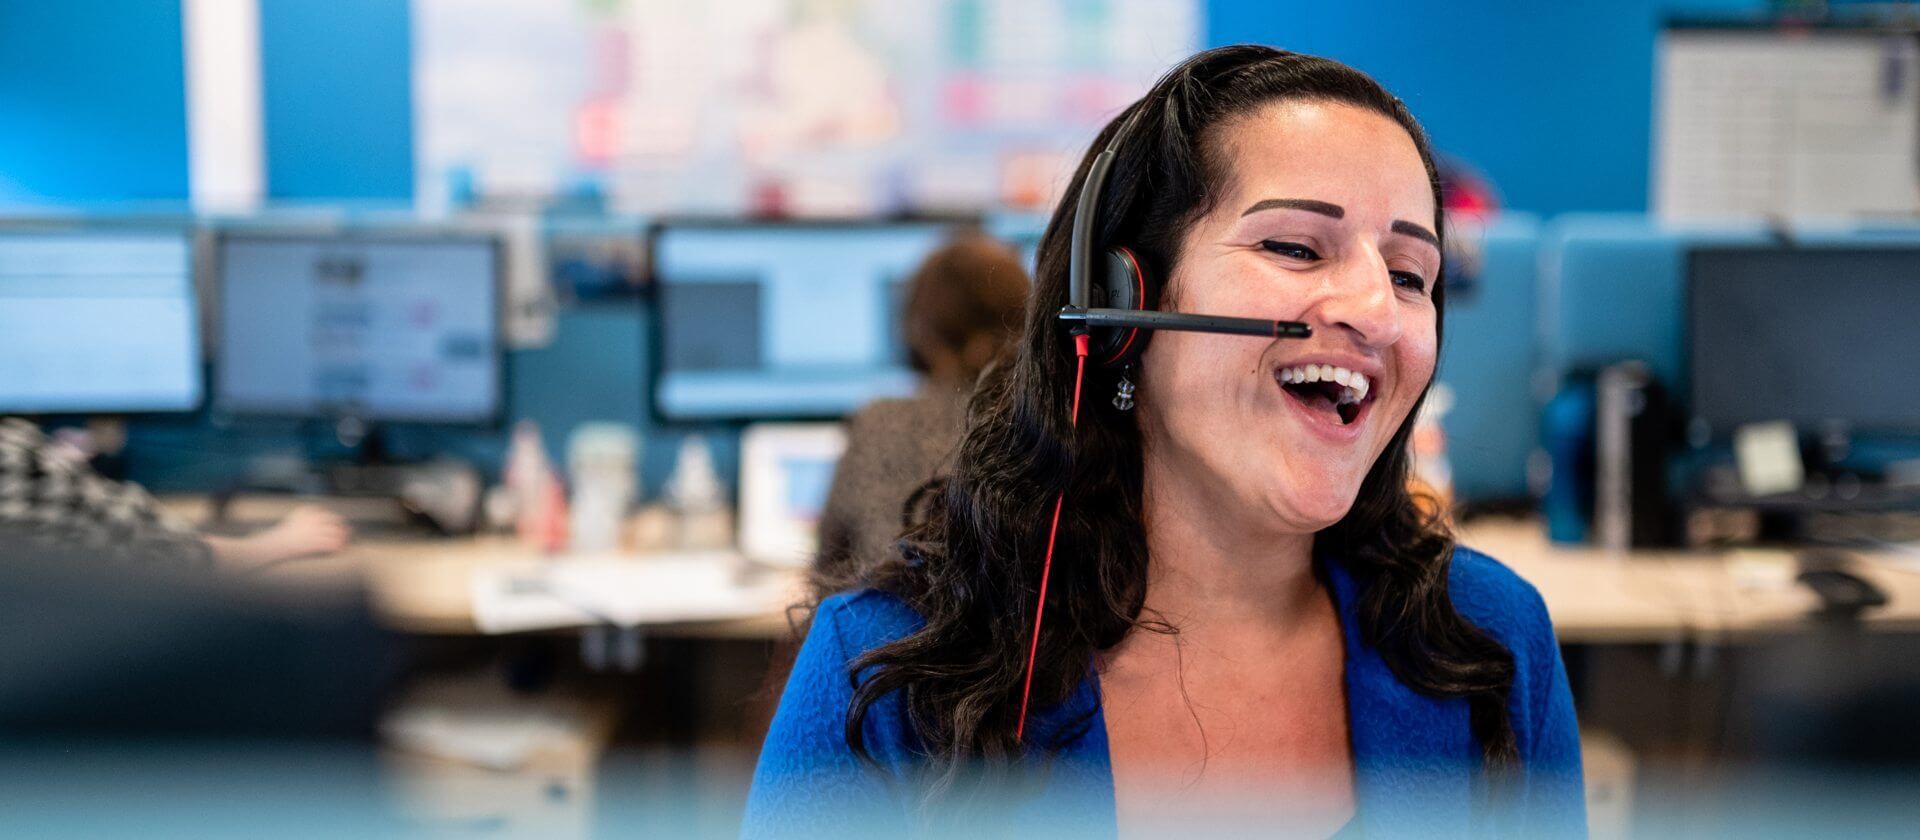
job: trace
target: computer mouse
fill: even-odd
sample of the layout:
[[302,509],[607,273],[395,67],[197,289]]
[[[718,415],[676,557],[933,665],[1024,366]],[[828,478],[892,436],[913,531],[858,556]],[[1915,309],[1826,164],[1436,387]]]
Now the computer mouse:
[[1812,557],[1802,557],[1802,570],[1796,579],[1814,591],[1822,601],[1821,613],[1834,616],[1853,617],[1868,608],[1883,606],[1889,602],[1886,592],[1872,582],[1842,567],[1846,565],[1829,556]]

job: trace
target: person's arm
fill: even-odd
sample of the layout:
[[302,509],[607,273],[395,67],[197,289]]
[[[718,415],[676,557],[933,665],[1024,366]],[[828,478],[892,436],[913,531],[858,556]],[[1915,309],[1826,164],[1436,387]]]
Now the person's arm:
[[[906,832],[905,812],[884,772],[856,754],[846,741],[846,720],[854,686],[849,668],[852,657],[842,633],[842,604],[832,598],[821,605],[795,663],[760,754],[742,825],[742,838],[847,836],[903,836]],[[884,745],[869,743],[878,753]]]
[[352,536],[351,528],[345,519],[332,511],[313,505],[300,505],[272,527],[243,537],[203,536],[205,543],[222,566],[249,569],[284,561],[339,552],[349,544]]
[[302,505],[274,526],[245,537],[201,536],[162,509],[152,496],[137,484],[109,479],[90,468],[83,454],[51,439],[29,422],[0,418],[0,514],[23,539],[32,539],[42,550],[67,555],[199,567],[215,563],[223,567],[247,569],[285,560],[342,550],[352,535],[344,519],[322,508]]

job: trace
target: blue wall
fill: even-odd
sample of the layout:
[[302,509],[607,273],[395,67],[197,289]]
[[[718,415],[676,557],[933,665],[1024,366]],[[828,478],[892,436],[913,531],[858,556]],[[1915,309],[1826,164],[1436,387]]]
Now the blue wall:
[[0,0],[0,204],[63,204],[180,201],[188,194],[187,128],[180,0]]
[[1451,2],[1340,3],[1263,0],[1209,0],[1207,45],[1255,42],[1338,59],[1370,73],[1407,102],[1429,131],[1439,151],[1464,159],[1490,176],[1511,208],[1546,214],[1578,210],[1646,210],[1648,203],[1654,41],[1662,20],[1673,12],[1742,12],[1766,8],[1764,0],[1610,0],[1590,3],[1517,0],[1458,0]]
[[[1540,3],[1504,0],[1346,4],[1273,0],[1207,0],[1207,43],[1261,42],[1341,59],[1373,74],[1409,102],[1442,149],[1485,170],[1513,208],[1549,215],[1578,210],[1639,211],[1647,206],[1654,38],[1662,18],[1676,12],[1746,12],[1765,8],[1765,0],[1616,0],[1604,3]],[[0,202],[178,201],[187,194],[186,118],[179,0],[0,0]],[[267,193],[276,200],[408,200],[412,194],[411,25],[407,0],[260,0]]]
[[275,200],[411,200],[413,191],[413,147],[410,14],[408,0],[260,0],[260,13],[265,160],[268,198]]

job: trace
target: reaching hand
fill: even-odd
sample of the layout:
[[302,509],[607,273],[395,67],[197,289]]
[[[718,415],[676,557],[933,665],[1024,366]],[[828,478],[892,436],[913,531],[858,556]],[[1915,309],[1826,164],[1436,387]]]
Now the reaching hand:
[[272,527],[258,535],[270,548],[278,550],[275,559],[287,559],[336,553],[347,547],[352,537],[352,528],[343,517],[332,511],[315,505],[301,505]]
[[207,537],[208,543],[221,558],[247,565],[272,563],[306,557],[336,553],[347,547],[352,537],[351,528],[345,519],[333,511],[314,505],[301,505],[268,529],[240,538]]

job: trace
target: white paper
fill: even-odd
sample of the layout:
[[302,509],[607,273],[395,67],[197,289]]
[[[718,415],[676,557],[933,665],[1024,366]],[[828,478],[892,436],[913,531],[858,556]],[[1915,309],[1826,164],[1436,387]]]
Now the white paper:
[[511,770],[520,767],[539,749],[576,742],[581,736],[580,724],[549,712],[522,708],[468,709],[436,705],[403,707],[381,722],[382,739],[389,745],[416,753],[460,761],[488,769]]
[[657,624],[754,618],[778,612],[799,598],[798,576],[791,574],[773,574],[746,584],[739,583],[740,556],[729,551],[640,558],[604,555],[583,556],[549,561],[532,560],[475,568],[470,581],[475,623],[483,633],[495,634],[607,624],[628,627]]
[[1788,421],[1743,425],[1735,431],[1735,451],[1738,471],[1743,489],[1753,497],[1795,492],[1801,489],[1804,481],[1804,467],[1794,426]]

